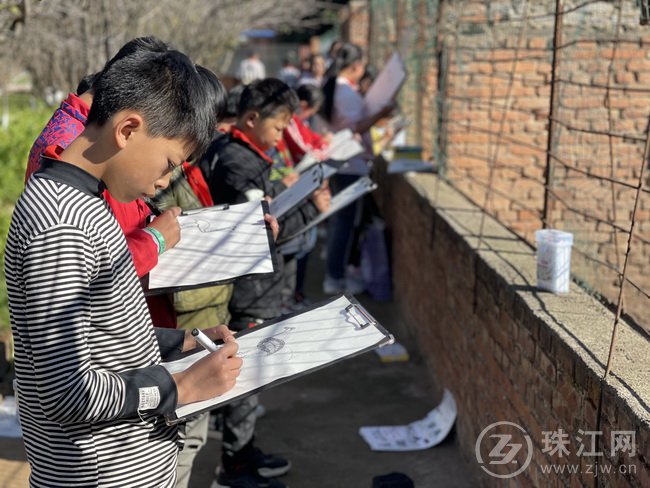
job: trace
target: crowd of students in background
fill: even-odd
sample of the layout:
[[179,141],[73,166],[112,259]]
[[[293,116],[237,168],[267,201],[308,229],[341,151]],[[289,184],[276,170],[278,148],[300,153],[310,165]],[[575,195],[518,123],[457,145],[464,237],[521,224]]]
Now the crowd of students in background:
[[[288,58],[276,78],[266,78],[264,65],[253,51],[242,63],[237,73],[241,83],[226,92],[219,80],[201,67],[196,68],[207,95],[203,98],[215,107],[213,117],[216,122],[212,136],[190,163],[179,157],[170,160],[170,182],[154,194],[126,203],[106,190],[100,191],[124,233],[138,278],[144,278],[156,264],[158,255],[176,244],[181,236],[177,221],[179,208],[185,210],[225,203],[230,204],[273,198],[298,181],[295,167],[307,153],[319,154],[327,146],[333,133],[347,128],[359,136],[367,151],[351,159],[307,200],[277,220],[269,216],[269,223],[278,242],[295,233],[320,213],[327,211],[332,197],[369,172],[373,153],[369,130],[392,111],[392,106],[369,118],[365,113],[363,95],[377,73],[367,64],[361,47],[336,41],[327,55],[316,53],[296,65]],[[316,241],[315,230],[311,239],[306,239],[301,247],[279,255],[279,271],[270,277],[237,280],[233,283],[146,297],[153,325],[180,330],[208,329],[214,337],[214,325],[227,324],[232,331],[244,330],[310,304],[304,289],[307,260]],[[122,64],[142,58],[172,66],[177,61],[167,59],[174,50],[155,38],[139,38],[125,45],[100,73],[87,77],[59,107],[31,150],[26,180],[29,188],[44,159],[56,161],[84,130],[98,103],[111,104],[111,98],[102,98],[112,71],[118,80]],[[219,410],[220,426],[223,433],[222,454],[212,487],[284,487],[278,478],[290,470],[290,461],[261,451],[255,444],[255,423],[262,410],[256,394]],[[363,205],[358,201],[330,216],[326,226],[326,276],[322,287],[326,294],[360,293],[365,289],[356,253]],[[212,417],[205,413],[184,424],[183,445],[176,466],[175,487],[187,487],[194,458],[207,439]],[[48,470],[39,467],[42,461],[27,441],[28,454],[33,467],[33,485],[48,484]],[[164,212],[152,218],[150,207],[154,204]]]

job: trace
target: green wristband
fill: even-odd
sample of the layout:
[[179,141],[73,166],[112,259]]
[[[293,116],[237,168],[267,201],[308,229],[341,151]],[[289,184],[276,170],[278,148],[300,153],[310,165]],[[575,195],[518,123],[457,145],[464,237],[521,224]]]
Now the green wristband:
[[147,227],[146,230],[152,234],[155,238],[158,244],[158,254],[160,255],[164,252],[166,248],[164,236],[156,229],[152,227]]

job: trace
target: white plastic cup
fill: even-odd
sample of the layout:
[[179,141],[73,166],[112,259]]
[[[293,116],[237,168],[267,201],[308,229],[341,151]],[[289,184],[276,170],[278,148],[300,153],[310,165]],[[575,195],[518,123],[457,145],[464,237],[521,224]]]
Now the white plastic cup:
[[535,236],[537,244],[537,287],[555,293],[568,293],[570,284],[570,271],[571,251],[573,240],[573,236],[571,233],[553,229],[543,229],[535,231]]

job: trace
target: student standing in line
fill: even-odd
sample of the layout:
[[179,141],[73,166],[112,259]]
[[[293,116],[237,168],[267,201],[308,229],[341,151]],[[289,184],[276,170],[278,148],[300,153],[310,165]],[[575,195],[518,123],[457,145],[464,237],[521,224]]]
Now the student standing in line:
[[[277,456],[266,454],[252,444],[257,418],[257,397],[253,395],[219,409],[223,427],[223,438],[230,440],[222,445],[223,456],[238,459],[237,469],[233,471],[232,464],[227,464],[217,470],[221,487],[229,486],[236,487],[246,486],[251,488],[273,486],[274,480],[268,480],[263,475],[269,476],[284,474],[289,468],[289,462]],[[195,164],[185,163],[175,170],[169,186],[157,194],[153,201],[161,208],[178,207],[188,210],[214,205],[203,173],[209,175],[217,161],[216,151],[227,137],[226,133],[216,130],[209,150],[196,160]],[[212,324],[228,324],[230,320],[228,304],[232,294],[233,284],[227,284],[182,291],[174,293],[174,301],[179,327],[188,330],[195,328],[203,329]],[[176,488],[188,487],[194,458],[207,442],[210,411],[197,416],[186,423],[184,447],[178,458]],[[219,127],[235,117],[241,89],[237,86],[229,93],[225,111],[220,118]],[[275,237],[277,237],[277,221],[267,216]]]
[[[131,202],[121,202],[113,198],[107,190],[103,196],[108,203],[123,231],[139,277],[145,276],[156,266],[160,248],[171,249],[180,239],[180,230],[177,220],[178,209],[170,209],[148,222],[151,211],[141,198]],[[101,72],[84,77],[77,88],[76,93],[72,93],[62,102],[35,141],[30,151],[25,180],[26,184],[34,172],[39,168],[41,155],[48,151],[49,156],[56,159],[59,153],[70,145],[84,129],[93,98],[93,90],[92,85],[101,74]],[[170,48],[159,39],[152,36],[136,38],[126,43],[108,63],[105,69],[114,62],[124,57],[142,52],[165,52]],[[174,328],[176,324],[174,310],[166,294],[146,297],[154,323],[158,326]]]
[[[266,79],[251,83],[242,92],[238,108],[237,122],[231,129],[226,143],[207,151],[215,156],[215,164],[208,183],[215,204],[236,204],[275,196],[287,187],[281,182],[270,182],[272,159],[264,152],[277,145],[298,103],[295,93],[284,83],[276,79]],[[264,321],[281,316],[282,258],[278,256],[279,270],[268,278],[243,279],[235,282],[233,294],[229,307],[232,317],[230,329],[241,330],[258,325]],[[236,452],[231,452],[235,440],[238,444],[242,439],[233,439],[224,432],[223,444],[225,448],[222,458],[223,469],[211,487],[238,486],[281,488],[286,486],[278,480],[262,480],[264,476],[279,476],[289,471],[290,463],[282,458],[269,459],[267,470],[243,471],[238,470],[254,440]],[[280,230],[278,238],[288,237],[298,230],[321,211],[326,210],[329,204],[329,192],[325,190],[316,193],[313,197],[279,219]],[[248,473],[249,484],[236,484],[236,476],[246,478]],[[252,396],[249,401],[257,401],[257,396]]]
[[[360,46],[345,42],[336,52],[328,72],[328,78],[323,88],[325,100],[320,114],[328,123],[332,132],[349,129],[367,139],[367,132],[374,123],[391,111],[393,107],[388,107],[372,117],[365,114],[364,101],[358,89],[358,84],[364,74],[366,64]],[[365,286],[358,273],[346,274],[346,269],[353,244],[355,222],[358,218],[360,206],[358,201],[340,210],[329,219],[327,238],[327,273],[323,286],[325,294],[338,294],[343,292],[356,293],[362,292]],[[330,188],[334,196],[363,176],[367,176],[370,172],[368,160],[372,157],[370,143],[366,141],[367,153],[352,158],[330,180]]]
[[31,465],[30,486],[41,487],[82,485],[108,487],[144,486],[173,487],[177,453],[177,428],[167,426],[161,416],[173,412],[177,405],[206,399],[224,393],[234,386],[242,360],[236,357],[237,344],[224,326],[209,333],[222,338],[228,343],[184,372],[171,375],[160,365],[162,356],[196,346],[182,331],[154,330],[123,233],[102,196],[105,187],[117,201],[129,202],[167,185],[172,168],[207,147],[216,121],[216,108],[203,103],[212,96],[208,85],[187,57],[176,51],[142,53],[121,58],[106,69],[94,87],[94,98],[85,129],[59,156],[59,162],[43,156],[40,169],[31,179],[15,208],[7,242],[5,267],[15,348],[16,390],[27,453]]

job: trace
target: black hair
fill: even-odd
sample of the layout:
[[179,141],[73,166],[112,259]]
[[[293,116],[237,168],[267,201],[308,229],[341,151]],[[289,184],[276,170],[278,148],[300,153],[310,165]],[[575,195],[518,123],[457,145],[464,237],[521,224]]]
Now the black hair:
[[169,50],[170,48],[166,43],[153,36],[144,36],[142,37],[135,38],[123,45],[115,55],[107,61],[102,70],[94,75],[93,81],[93,85],[97,82],[104,72],[110,68],[112,64],[119,60],[132,55],[144,52],[161,53]]
[[349,43],[344,43],[336,52],[331,64],[326,73],[327,80],[323,86],[324,102],[321,109],[322,116],[328,121],[332,120],[334,101],[334,94],[336,87],[336,79],[340,71],[363,59],[363,53],[362,48],[355,44]]
[[120,49],[105,65],[103,71],[109,68],[115,62],[128,56],[141,52],[156,52],[161,53],[169,50],[170,48],[167,44],[154,36],[146,36],[135,38],[123,45]]
[[101,126],[117,113],[123,110],[134,110],[140,113],[145,121],[148,134],[153,137],[167,137],[186,141],[193,157],[203,153],[212,139],[217,122],[217,110],[212,102],[216,99],[212,82],[203,69],[200,73],[186,55],[177,51],[170,50],[163,52],[136,52],[113,61],[103,72],[93,87],[94,97],[88,117],[87,123]]
[[227,117],[228,94],[224,86],[215,74],[204,66],[196,65],[196,69],[199,75],[205,82],[208,95],[205,101],[205,105],[212,106],[215,112],[214,118],[219,121]]
[[298,98],[294,91],[285,83],[278,79],[272,78],[266,78],[266,79],[254,81],[245,87],[242,93],[239,101],[237,115],[240,117],[249,111],[257,111],[261,119],[274,116],[279,112],[285,110],[291,113],[295,112],[299,104]]
[[235,86],[228,91],[227,102],[227,107],[223,118],[232,118],[237,117],[238,107],[241,96],[245,86],[240,84]]
[[98,71],[97,73],[88,74],[82,78],[76,88],[75,93],[79,96],[91,89],[94,82],[100,74]]
[[323,90],[319,87],[311,84],[303,84],[296,89],[296,93],[298,97],[299,101],[306,101],[308,108],[317,108],[321,106],[324,100]]

